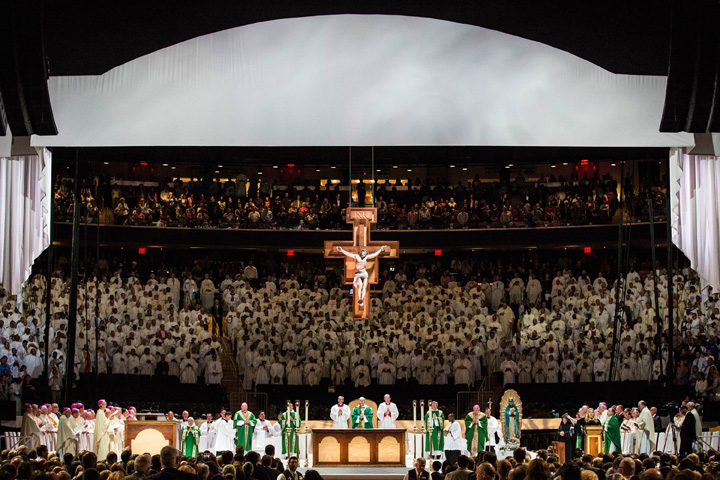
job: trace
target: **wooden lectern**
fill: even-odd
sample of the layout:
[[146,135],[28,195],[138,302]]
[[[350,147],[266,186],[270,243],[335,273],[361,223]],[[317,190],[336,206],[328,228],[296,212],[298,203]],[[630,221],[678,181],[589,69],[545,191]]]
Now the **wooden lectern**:
[[596,457],[603,452],[603,427],[599,425],[587,425],[585,428],[585,454]]
[[561,462],[564,462],[565,456],[565,442],[554,441],[552,442],[553,452],[558,458]]

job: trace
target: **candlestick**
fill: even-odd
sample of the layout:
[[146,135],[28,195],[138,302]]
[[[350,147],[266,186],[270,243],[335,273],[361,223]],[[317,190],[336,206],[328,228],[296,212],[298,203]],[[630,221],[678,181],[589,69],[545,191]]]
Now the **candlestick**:
[[413,427],[415,431],[417,428],[417,401],[415,400],[413,400]]
[[305,403],[305,467],[307,468],[309,465],[309,453],[308,449],[309,443],[309,431],[308,414],[309,400],[306,400]]
[[421,430],[424,429],[425,422],[424,415],[424,404],[425,406],[424,400],[421,399],[420,402],[420,416]]

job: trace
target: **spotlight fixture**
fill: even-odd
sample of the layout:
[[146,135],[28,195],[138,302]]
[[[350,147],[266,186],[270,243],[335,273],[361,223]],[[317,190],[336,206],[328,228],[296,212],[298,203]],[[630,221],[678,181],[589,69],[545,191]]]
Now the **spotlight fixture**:
[[407,170],[408,172],[412,172],[412,168],[408,168]]
[[510,164],[509,162],[508,167],[512,167],[515,165],[511,163]]
[[176,169],[176,164],[173,162],[171,166],[171,169],[174,170]]
[[455,164],[451,164],[450,163],[449,168],[455,168],[456,167]]
[[377,170],[376,168],[376,172],[378,172],[378,173],[382,171],[379,167]]
[[108,161],[104,161],[103,164],[105,165],[109,165],[109,162]]
[[316,168],[315,170],[316,172],[320,172],[322,170],[320,168]]
[[223,168],[223,166],[224,165],[220,164],[216,167],[220,169],[221,168]]
[[510,169],[511,167],[511,165],[506,165],[505,167],[506,169]]
[[221,172],[219,170],[215,170],[215,174],[219,174]]
[[568,164],[568,162],[563,162],[562,164],[563,166],[567,166]]
[[397,164],[393,164],[393,167],[391,168],[396,169],[398,168],[398,165]]
[[610,164],[613,168],[614,167],[616,166],[616,162],[615,164],[614,162]]
[[551,168],[556,168],[556,165],[555,164],[551,164]]
[[278,165],[273,165],[273,167],[271,168],[275,169],[279,168]]
[[330,167],[332,169],[336,169],[336,167],[333,163]]
[[263,174],[262,170],[258,170],[257,175],[261,175]]
[[164,167],[168,167],[169,164],[167,163],[163,163],[162,166]]
[[467,171],[468,169],[468,168],[465,164],[462,168],[463,171]]

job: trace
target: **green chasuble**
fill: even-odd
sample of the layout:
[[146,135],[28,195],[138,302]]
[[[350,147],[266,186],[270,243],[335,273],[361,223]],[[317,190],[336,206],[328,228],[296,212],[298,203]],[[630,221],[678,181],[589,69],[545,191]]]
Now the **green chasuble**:
[[199,430],[197,426],[193,425],[194,426],[186,426],[182,428],[181,434],[182,454],[187,457],[196,457],[198,453],[199,435]]
[[253,413],[247,410],[244,414],[242,411],[237,411],[233,417],[233,422],[237,437],[235,441],[236,446],[241,445],[247,453],[252,449],[252,439],[254,430],[256,423],[256,419]]
[[615,415],[611,415],[607,421],[605,425],[604,436],[604,453],[610,453],[610,449],[611,443],[615,445],[615,451],[621,451],[621,441],[619,424],[618,419]]
[[[467,450],[473,454],[484,451],[486,441],[488,440],[488,420],[486,416],[482,414],[475,416],[474,412],[469,412],[465,418],[465,428],[466,426],[465,436],[467,443]],[[477,424],[473,424],[475,419],[477,419]]]
[[289,453],[298,454],[298,431],[300,427],[300,416],[293,411],[286,411],[281,416],[279,421],[281,425],[282,437],[282,452],[285,456]]
[[424,422],[426,433],[425,451],[437,455],[442,453],[444,449],[444,424],[445,420],[442,410],[429,410],[425,414]]
[[[372,409],[366,405],[362,411],[360,406],[354,407],[351,414],[352,424],[352,429],[359,428],[372,429],[373,425],[372,421],[373,415]],[[364,420],[361,420],[361,414],[364,415]]]

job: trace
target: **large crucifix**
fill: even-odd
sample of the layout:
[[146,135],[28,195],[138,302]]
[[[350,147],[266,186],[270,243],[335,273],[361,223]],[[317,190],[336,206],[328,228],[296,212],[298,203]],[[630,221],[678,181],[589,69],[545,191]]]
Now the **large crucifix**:
[[353,241],[325,241],[324,246],[325,258],[336,258],[341,257],[345,258],[344,269],[344,284],[353,284],[353,319],[369,319],[369,312],[370,284],[378,284],[378,261],[380,256],[388,258],[398,258],[399,248],[399,242],[395,241],[385,242],[376,242],[370,241],[370,226],[377,221],[377,208],[348,208],[346,221],[353,225]]

